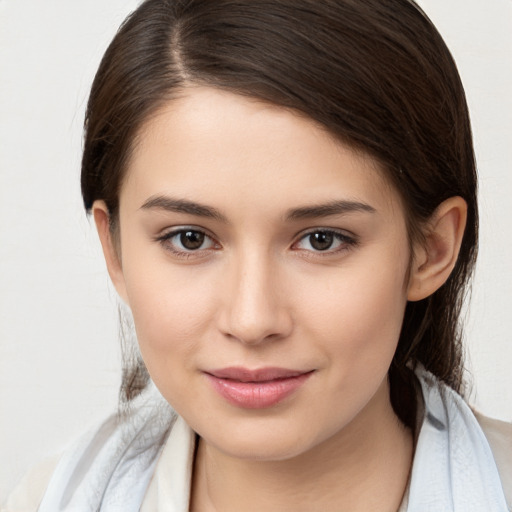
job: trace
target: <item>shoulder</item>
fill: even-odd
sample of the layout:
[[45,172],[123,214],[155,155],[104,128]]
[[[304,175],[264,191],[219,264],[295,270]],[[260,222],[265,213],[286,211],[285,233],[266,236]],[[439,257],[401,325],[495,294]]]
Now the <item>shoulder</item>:
[[68,446],[59,458],[43,464],[28,473],[9,497],[1,512],[28,512],[38,510],[47,512],[56,510],[64,498],[70,510],[98,510],[102,502],[118,501],[121,495],[125,501],[135,500],[144,492],[161,448],[175,419],[175,414],[152,386],[133,401],[129,410],[123,414],[114,414],[85,433]]
[[477,420],[485,435],[488,441],[494,457],[500,476],[509,508],[512,508],[512,423],[498,420],[487,417],[480,413],[473,411]]
[[1,508],[1,512],[35,512],[38,508],[53,473],[59,462],[60,455],[56,455],[45,459],[28,471],[9,495],[6,501]]
[[[415,371],[421,384],[424,407],[422,425],[419,432],[411,482],[411,487],[417,506],[434,501],[437,506],[431,510],[445,510],[453,504],[457,509],[478,511],[483,510],[512,510],[511,461],[512,463],[511,426],[506,423],[489,419],[475,413],[458,393],[424,369],[420,368]],[[441,491],[439,495],[432,494],[431,488],[437,488]],[[430,481],[430,485],[425,486],[425,481]]]

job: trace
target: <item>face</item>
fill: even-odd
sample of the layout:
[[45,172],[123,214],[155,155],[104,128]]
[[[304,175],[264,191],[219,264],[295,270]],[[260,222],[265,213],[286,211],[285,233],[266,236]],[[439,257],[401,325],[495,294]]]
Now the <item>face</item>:
[[333,139],[318,125],[289,111],[225,92],[201,87],[186,89],[181,97],[168,103],[142,127],[120,194],[120,267],[114,279],[118,291],[131,308],[143,357],[151,376],[163,395],[208,445],[236,457],[275,460],[293,457],[343,436],[358,422],[378,421],[379,414],[390,409],[386,376],[397,344],[407,298],[406,274],[410,257],[405,220],[397,194],[386,182],[376,162]]

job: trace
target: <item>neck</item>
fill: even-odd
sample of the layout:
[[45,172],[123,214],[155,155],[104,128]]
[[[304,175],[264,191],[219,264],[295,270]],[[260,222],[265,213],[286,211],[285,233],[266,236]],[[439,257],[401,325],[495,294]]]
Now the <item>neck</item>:
[[359,415],[341,431],[324,442],[292,459],[273,461],[258,461],[233,458],[200,439],[195,464],[190,510],[203,512],[258,511],[264,510],[269,512],[286,510],[303,511],[317,510],[338,512],[381,511],[389,512],[398,510],[406,488],[412,463],[413,445],[411,432],[403,426],[393,412],[389,398],[389,390],[386,382]]

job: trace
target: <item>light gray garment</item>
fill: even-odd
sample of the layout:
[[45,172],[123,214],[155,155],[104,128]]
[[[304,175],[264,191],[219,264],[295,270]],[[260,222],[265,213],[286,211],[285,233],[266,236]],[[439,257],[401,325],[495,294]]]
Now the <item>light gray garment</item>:
[[[177,416],[152,385],[135,403],[131,414],[123,422],[111,417],[98,429],[83,438],[62,456],[39,508],[39,512],[134,512],[140,509],[157,460],[170,431],[172,438],[175,429],[171,429]],[[424,402],[424,412],[415,453],[406,508],[407,512],[508,512],[500,479],[492,453],[484,434],[469,407],[454,391],[442,384],[431,374],[420,368],[416,372],[421,385]],[[183,457],[179,467],[173,469],[179,473],[191,472],[192,464]],[[188,503],[188,495],[176,497],[175,503]],[[169,505],[164,512],[186,512]],[[187,494],[189,490],[182,488],[180,492]],[[189,474],[185,480],[190,481]]]
[[106,420],[100,427],[84,436],[63,455],[49,483],[47,490],[37,512],[125,512],[138,511],[142,502],[160,452],[177,417],[175,413],[160,395],[153,383],[149,388],[135,400],[130,413],[124,418],[115,415]]
[[504,493],[496,465],[488,442],[472,411],[459,395],[450,388],[442,384],[431,374],[420,368],[416,373],[421,383],[424,402],[424,416],[416,446],[409,491],[408,512],[508,512]]

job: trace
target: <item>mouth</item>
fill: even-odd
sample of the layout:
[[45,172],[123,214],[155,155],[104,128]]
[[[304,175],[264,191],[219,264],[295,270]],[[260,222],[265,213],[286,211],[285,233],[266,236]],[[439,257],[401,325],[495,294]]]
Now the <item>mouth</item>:
[[231,404],[245,409],[261,409],[274,406],[296,392],[308,379],[315,371],[300,371],[282,368],[265,368],[253,370],[237,367],[232,367],[204,372],[214,390]]

